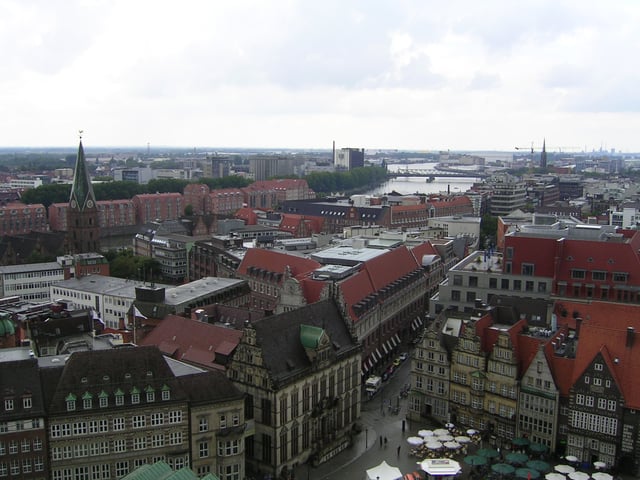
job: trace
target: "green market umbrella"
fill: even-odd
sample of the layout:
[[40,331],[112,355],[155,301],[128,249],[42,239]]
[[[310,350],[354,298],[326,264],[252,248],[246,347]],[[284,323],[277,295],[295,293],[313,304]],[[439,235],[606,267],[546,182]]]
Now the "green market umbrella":
[[524,465],[529,459],[529,457],[525,454],[516,452],[512,452],[506,455],[506,460],[508,463],[515,464],[519,464]]
[[497,450],[488,448],[482,448],[477,451],[476,454],[488,458],[495,458],[499,456],[499,452]]
[[528,468],[518,468],[515,472],[515,474],[517,478],[526,479],[536,479],[540,477],[540,472],[534,469]]
[[539,443],[531,443],[528,448],[530,452],[535,453],[543,453],[547,451],[547,446],[543,444]]
[[540,472],[542,472],[546,473],[551,471],[551,465],[548,463],[544,461],[540,460],[531,460],[526,463],[526,467],[534,469]]
[[520,447],[528,446],[530,443],[529,439],[523,437],[513,438],[512,443],[514,445]]
[[465,457],[464,457],[463,461],[468,465],[473,466],[479,466],[486,465],[488,461],[487,457],[482,456],[478,455],[469,455]]
[[509,475],[515,472],[515,468],[511,465],[503,463],[498,463],[491,466],[491,470],[495,473],[502,475]]

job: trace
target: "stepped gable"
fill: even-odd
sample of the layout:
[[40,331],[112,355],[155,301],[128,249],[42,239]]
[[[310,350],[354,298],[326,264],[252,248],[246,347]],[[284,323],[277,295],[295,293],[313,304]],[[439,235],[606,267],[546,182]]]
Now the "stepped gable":
[[[131,389],[136,386],[142,393],[149,386],[159,393],[165,385],[170,388],[172,401],[185,399],[185,394],[180,388],[173,373],[159,349],[151,346],[137,347],[132,346],[108,350],[77,352],[68,357],[52,396],[49,407],[50,413],[61,414],[67,412],[66,398],[71,394],[75,396],[77,401],[81,401],[83,395],[88,392],[96,399],[103,391],[112,397],[118,389],[124,392],[124,407],[131,407]],[[144,405],[146,401],[145,395],[140,395],[140,405]]]
[[262,348],[264,365],[269,371],[273,380],[283,380],[311,368],[312,364],[301,341],[301,325],[321,328],[326,332],[333,346],[333,351],[338,357],[347,354],[359,348],[352,338],[334,300],[328,299],[288,312],[268,317],[253,323],[256,334],[257,345]]

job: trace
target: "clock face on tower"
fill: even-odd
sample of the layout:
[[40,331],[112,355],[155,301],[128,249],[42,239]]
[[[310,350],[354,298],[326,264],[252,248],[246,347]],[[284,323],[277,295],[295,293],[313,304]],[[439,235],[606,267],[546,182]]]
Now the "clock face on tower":
[[91,199],[87,201],[87,207],[89,208],[93,208],[94,204],[94,203]]
[[77,207],[77,203],[75,199],[71,200],[71,206],[72,208],[76,208]]

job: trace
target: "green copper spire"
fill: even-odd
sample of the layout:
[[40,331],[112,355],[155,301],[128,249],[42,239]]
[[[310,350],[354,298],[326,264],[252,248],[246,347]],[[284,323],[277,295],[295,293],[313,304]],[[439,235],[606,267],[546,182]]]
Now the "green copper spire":
[[95,197],[90,179],[89,173],[86,166],[86,162],[82,143],[82,139],[80,136],[80,140],[75,168],[73,183],[70,198],[70,204],[71,208],[83,211],[88,208],[90,209],[95,207]]

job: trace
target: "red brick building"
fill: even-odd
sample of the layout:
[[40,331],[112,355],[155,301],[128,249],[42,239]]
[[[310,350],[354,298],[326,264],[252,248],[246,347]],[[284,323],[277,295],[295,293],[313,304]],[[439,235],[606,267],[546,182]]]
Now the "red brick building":
[[143,224],[154,221],[176,220],[183,216],[185,204],[182,194],[178,193],[157,193],[153,194],[140,194],[133,197],[133,202],[138,224]]
[[37,231],[44,232],[49,231],[49,227],[46,216],[46,210],[43,204],[36,204],[26,205],[22,203],[11,203],[4,205],[0,205],[0,235],[16,235],[29,233],[33,231]]

